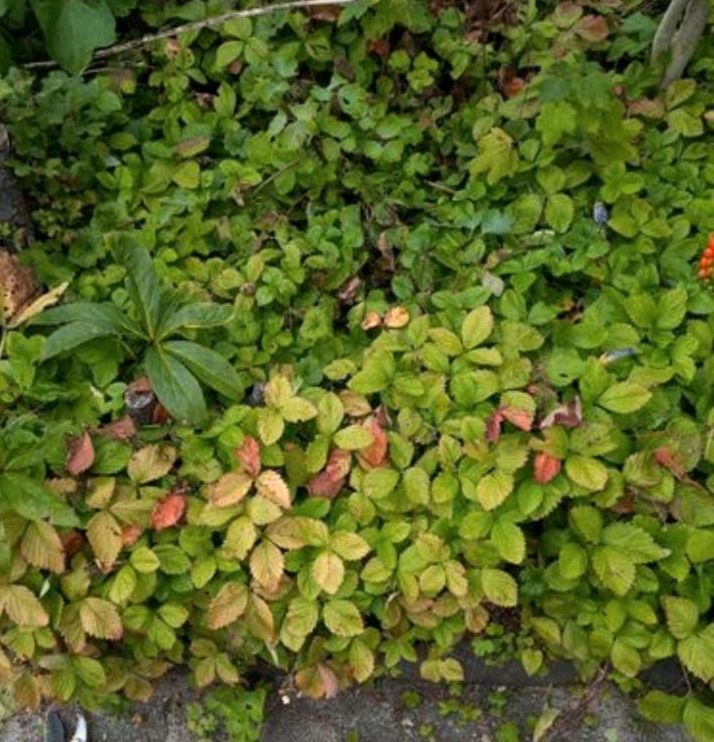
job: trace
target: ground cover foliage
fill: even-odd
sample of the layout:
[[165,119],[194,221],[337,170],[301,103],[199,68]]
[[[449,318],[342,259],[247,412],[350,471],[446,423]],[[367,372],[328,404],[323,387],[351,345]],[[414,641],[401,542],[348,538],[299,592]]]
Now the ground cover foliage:
[[[36,234],[21,256],[49,290],[69,283],[58,307],[39,315],[17,309],[4,319],[0,365],[0,672],[22,705],[75,698],[90,707],[115,698],[147,699],[157,678],[174,665],[189,665],[197,684],[234,683],[259,660],[293,672],[297,688],[318,698],[418,658],[424,678],[458,682],[463,670],[449,652],[458,641],[505,624],[514,639],[506,643],[532,674],[554,657],[572,658],[586,680],[604,666],[624,688],[645,692],[637,675],[660,658],[677,657],[693,689],[685,697],[645,694],[641,708],[650,719],[683,723],[698,740],[714,738],[712,584],[714,576],[713,296],[697,276],[698,259],[714,226],[714,36],[708,33],[683,78],[662,92],[648,53],[657,20],[623,2],[475,6],[416,0],[360,0],[348,6],[236,20],[91,67],[84,76],[13,69],[0,81],[0,104],[14,144],[12,165],[29,199]],[[147,4],[126,4],[150,27],[216,13],[221,3]],[[143,426],[126,417],[127,387],[156,392],[163,407]]]

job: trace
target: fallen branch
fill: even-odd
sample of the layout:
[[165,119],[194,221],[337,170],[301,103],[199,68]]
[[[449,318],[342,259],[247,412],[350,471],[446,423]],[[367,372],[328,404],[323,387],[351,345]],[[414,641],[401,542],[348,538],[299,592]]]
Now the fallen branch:
[[[230,11],[198,21],[191,22],[155,33],[145,35],[140,38],[101,49],[94,53],[92,60],[105,58],[140,48],[161,40],[175,37],[182,34],[201,30],[205,28],[212,28],[231,20],[255,17],[281,11],[323,6],[349,5],[357,0],[296,0],[292,2],[279,3],[250,9]],[[46,61],[35,62],[24,65],[26,69],[55,67],[59,64],[51,59]]]

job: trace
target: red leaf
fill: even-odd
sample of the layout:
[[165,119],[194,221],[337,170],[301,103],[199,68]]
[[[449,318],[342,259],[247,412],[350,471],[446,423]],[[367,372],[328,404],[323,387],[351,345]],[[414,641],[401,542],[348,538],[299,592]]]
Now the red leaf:
[[530,431],[532,427],[532,418],[529,412],[525,410],[506,406],[499,409],[502,417],[523,431]]
[[115,440],[124,441],[128,440],[134,437],[136,433],[136,427],[134,421],[130,416],[127,415],[119,419],[100,428],[98,432],[107,435]]
[[67,469],[70,475],[75,477],[89,469],[94,462],[95,454],[91,437],[87,431],[82,436],[71,441],[69,445],[69,454],[67,462]]
[[540,428],[543,429],[555,425],[562,425],[569,428],[574,428],[579,426],[582,421],[582,403],[580,397],[576,397],[566,404],[560,405],[551,411],[540,423]]
[[562,463],[560,459],[556,458],[545,452],[538,452],[535,457],[534,464],[534,477],[535,481],[541,484],[546,484],[554,479],[560,472]]
[[496,408],[486,421],[486,440],[491,443],[497,443],[501,434],[501,428],[503,420],[503,416],[502,411]]
[[386,432],[382,426],[383,415],[379,414],[375,414],[365,420],[364,427],[367,427],[373,435],[374,441],[368,448],[361,450],[358,454],[358,458],[362,466],[366,468],[374,468],[382,466],[387,458],[388,448],[388,440]]
[[654,458],[657,463],[670,471],[676,478],[681,479],[685,477],[686,473],[686,469],[680,455],[673,452],[666,446],[661,446],[654,451]]
[[71,530],[60,535],[60,538],[66,557],[71,558],[84,544],[85,540],[81,533],[75,530]]
[[161,425],[165,423],[170,419],[170,415],[168,411],[164,406],[157,402],[153,409],[152,416],[152,423],[156,425]]
[[172,527],[178,523],[183,516],[186,509],[186,499],[185,495],[179,492],[172,492],[157,502],[151,514],[150,524],[156,531]]
[[239,462],[243,470],[252,477],[257,477],[261,470],[260,451],[260,446],[256,439],[251,436],[246,436],[242,444],[234,451],[234,455]]
[[367,49],[369,53],[375,54],[383,59],[389,55],[390,49],[390,45],[387,39],[382,38],[367,42]]
[[350,452],[339,449],[335,449],[331,453],[325,469],[310,480],[307,486],[311,495],[332,499],[343,489],[349,472],[351,460]]
[[122,547],[130,547],[139,539],[143,532],[143,529],[135,525],[127,525],[122,528],[121,537]]

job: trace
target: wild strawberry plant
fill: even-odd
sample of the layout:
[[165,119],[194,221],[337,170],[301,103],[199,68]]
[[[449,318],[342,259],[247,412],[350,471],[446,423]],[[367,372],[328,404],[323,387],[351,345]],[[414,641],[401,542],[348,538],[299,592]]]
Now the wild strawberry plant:
[[[714,552],[712,407],[714,300],[696,265],[714,227],[711,131],[712,34],[705,38],[685,77],[662,91],[646,57],[657,20],[623,5],[525,4],[495,28],[455,6],[376,0],[334,11],[282,14],[187,35],[86,79],[13,71],[0,82],[0,101],[14,140],[14,169],[27,190],[38,235],[22,256],[48,287],[71,283],[59,307],[27,322],[6,324],[0,383],[3,416],[0,456],[0,673],[26,706],[50,697],[96,705],[121,694],[143,700],[168,667],[187,664],[197,684],[235,683],[258,658],[291,672],[299,689],[318,698],[418,659],[424,678],[453,682],[463,675],[450,650],[467,636],[480,640],[496,622],[513,628],[508,642],[531,674],[555,657],[571,659],[586,679],[604,667],[623,688],[639,692],[646,717],[684,723],[695,739],[712,739],[714,658],[711,587]],[[126,390],[144,375],[173,418],[140,426],[126,419]],[[641,671],[668,657],[680,663],[693,689],[680,697],[645,691]],[[143,309],[158,304],[158,314],[188,315],[211,302],[221,323],[168,322],[183,338],[170,340]],[[181,362],[194,382],[171,382],[150,359],[159,353]],[[116,249],[139,233],[146,250],[134,275]],[[193,365],[171,351],[194,343],[221,362]]]

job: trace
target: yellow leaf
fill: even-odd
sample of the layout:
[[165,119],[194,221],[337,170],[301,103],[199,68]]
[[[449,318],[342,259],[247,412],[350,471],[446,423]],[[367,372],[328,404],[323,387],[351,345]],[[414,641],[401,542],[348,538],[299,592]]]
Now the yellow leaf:
[[219,507],[228,507],[236,505],[242,501],[250,489],[252,482],[252,478],[246,472],[240,471],[233,471],[225,474],[210,486],[208,496],[211,503]]
[[102,509],[108,506],[114,494],[116,486],[116,479],[113,477],[100,477],[91,481],[90,490],[85,499],[85,503],[91,508],[96,509]]
[[250,558],[250,570],[252,575],[258,584],[270,590],[276,589],[283,574],[284,564],[284,560],[282,552],[273,544],[269,541],[262,541],[252,552]]
[[104,639],[117,640],[122,637],[123,631],[120,617],[116,607],[109,601],[94,597],[87,597],[80,603],[79,614],[82,627],[87,634],[94,637]]
[[344,564],[338,555],[329,551],[323,551],[316,559],[313,564],[311,572],[314,580],[326,593],[331,595],[336,593],[343,581],[344,577]]
[[49,621],[48,616],[38,599],[27,587],[20,585],[1,585],[0,590],[0,615],[4,611],[12,622],[22,627],[37,627],[46,626]]
[[41,690],[37,679],[32,675],[28,673],[24,673],[15,681],[14,688],[14,696],[15,700],[20,707],[33,710],[39,707],[41,700]]
[[271,445],[280,439],[284,431],[284,423],[282,417],[275,411],[267,408],[260,410],[257,426],[261,440],[267,445]]
[[248,598],[248,590],[244,584],[236,582],[230,582],[223,585],[219,591],[209,604],[206,615],[206,624],[209,629],[215,630],[220,629],[232,623],[242,615],[246,609]]
[[95,514],[89,521],[87,525],[87,537],[97,559],[104,568],[110,568],[116,560],[122,546],[121,534],[122,528],[113,515],[106,511],[102,511]]
[[31,565],[57,573],[63,573],[65,566],[65,559],[64,550],[58,534],[50,524],[43,521],[30,522],[26,529],[22,541],[20,550],[23,557]]
[[223,558],[243,560],[255,543],[257,536],[257,530],[251,520],[245,516],[240,516],[231,522],[226,532],[225,539],[221,548],[220,554]]
[[280,405],[280,413],[283,419],[289,422],[299,422],[308,420],[317,416],[317,409],[310,401],[296,397],[291,398]]
[[170,471],[177,457],[177,450],[170,446],[152,444],[141,449],[132,456],[127,466],[127,472],[132,481],[141,484],[156,480],[165,475]]
[[37,315],[45,309],[56,304],[69,286],[69,282],[64,282],[36,299],[14,316],[8,324],[8,328],[15,328]]
[[267,383],[264,392],[265,401],[268,406],[275,409],[279,409],[294,396],[292,385],[288,379],[284,376],[276,375]]
[[249,629],[253,635],[270,645],[274,644],[276,640],[274,618],[269,606],[263,599],[254,594],[251,594],[246,615],[247,624]]
[[289,488],[279,473],[271,470],[266,470],[260,474],[256,482],[256,487],[259,494],[283,508],[286,509],[291,506],[291,500]]

